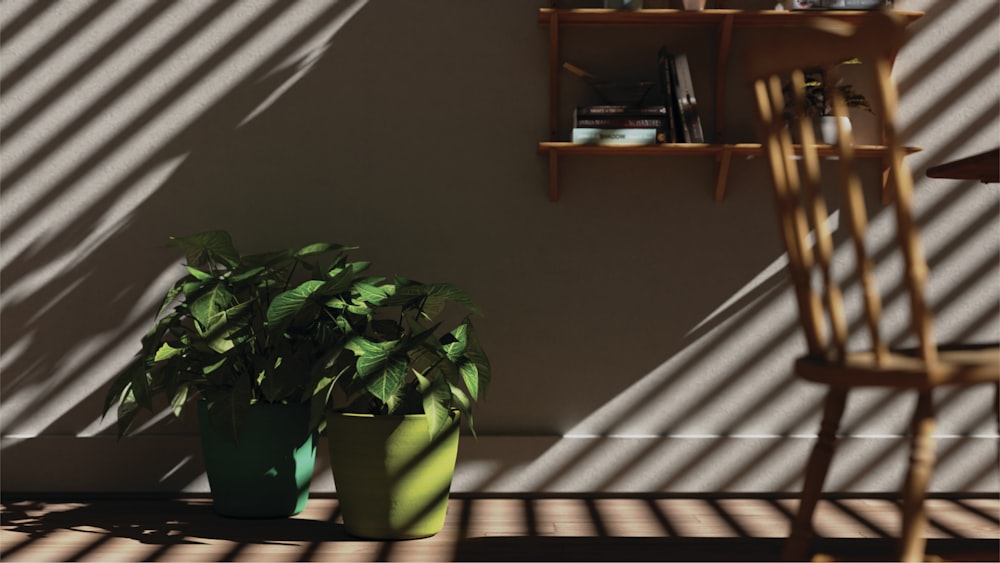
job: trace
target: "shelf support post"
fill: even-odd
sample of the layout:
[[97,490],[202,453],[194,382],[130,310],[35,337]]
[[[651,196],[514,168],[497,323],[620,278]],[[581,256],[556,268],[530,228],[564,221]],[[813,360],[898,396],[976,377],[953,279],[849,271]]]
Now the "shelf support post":
[[559,172],[558,151],[551,149],[548,151],[549,155],[549,198],[551,202],[557,202],[559,198]]
[[717,179],[715,189],[715,202],[720,203],[724,200],[725,193],[728,179],[728,175],[731,162],[732,152],[730,146],[724,146],[721,153],[717,156],[718,164],[718,168]]
[[559,15],[558,11],[553,11],[549,20],[549,119],[550,141],[556,141],[558,132],[559,70],[559,61],[560,57],[559,48]]
[[720,25],[716,69],[715,102],[715,137],[711,142],[720,144],[725,142],[724,136],[725,126],[725,108],[726,76],[735,18],[733,14],[724,17]]

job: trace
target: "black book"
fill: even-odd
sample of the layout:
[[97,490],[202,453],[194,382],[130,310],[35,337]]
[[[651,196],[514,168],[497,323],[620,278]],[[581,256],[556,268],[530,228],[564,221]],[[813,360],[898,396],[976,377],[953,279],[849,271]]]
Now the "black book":
[[619,117],[664,117],[667,113],[667,107],[660,105],[639,106],[619,105],[599,105],[579,106],[575,108],[575,115],[578,117],[610,117],[614,116]]
[[667,142],[675,143],[684,142],[683,132],[680,126],[680,110],[675,92],[676,80],[672,54],[664,46],[659,50],[658,59],[659,73],[658,80],[660,89],[667,115]]

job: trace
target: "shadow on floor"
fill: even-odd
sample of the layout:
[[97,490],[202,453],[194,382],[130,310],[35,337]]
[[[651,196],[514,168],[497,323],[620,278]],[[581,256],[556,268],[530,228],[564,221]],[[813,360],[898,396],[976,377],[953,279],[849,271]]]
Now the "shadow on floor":
[[[482,537],[465,539],[458,542],[454,561],[731,561],[780,561],[784,538],[646,538],[624,537]],[[894,561],[896,556],[897,542],[891,538],[817,539],[813,544],[816,553],[827,554],[837,561]],[[930,539],[926,551],[946,561],[996,561],[1000,553],[1000,540],[962,539]]]

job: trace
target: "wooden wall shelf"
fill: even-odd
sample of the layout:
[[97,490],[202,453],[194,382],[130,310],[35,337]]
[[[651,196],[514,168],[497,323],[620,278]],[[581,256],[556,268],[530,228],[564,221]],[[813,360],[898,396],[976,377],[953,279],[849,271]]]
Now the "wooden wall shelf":
[[[726,143],[725,112],[726,73],[733,33],[740,29],[767,28],[799,25],[809,18],[826,17],[850,23],[859,23],[872,13],[865,11],[757,11],[724,9],[693,11],[666,9],[633,10],[541,8],[538,14],[538,24],[547,26],[549,35],[549,141],[539,143],[538,151],[549,157],[549,199],[556,202],[559,197],[559,155],[609,155],[714,156],[718,162],[718,173],[714,192],[716,202],[724,198],[731,157],[735,155],[752,157],[764,154],[759,143]],[[559,74],[562,63],[560,53],[561,27],[588,28],[634,26],[663,28],[702,27],[714,28],[717,38],[714,105],[715,119],[714,144],[672,144],[629,146],[604,146],[580,145],[558,141],[559,112]],[[887,148],[881,145],[861,145],[854,147],[859,158],[887,158]],[[913,22],[922,16],[923,12],[897,11]],[[832,149],[821,149],[821,155],[832,155]],[[907,149],[910,154],[921,149],[912,147]]]

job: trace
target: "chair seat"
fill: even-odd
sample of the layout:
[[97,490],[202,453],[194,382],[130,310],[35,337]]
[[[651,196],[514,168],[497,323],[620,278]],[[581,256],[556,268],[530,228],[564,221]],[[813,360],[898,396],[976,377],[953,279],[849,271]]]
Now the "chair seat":
[[876,363],[874,351],[850,353],[843,361],[836,362],[812,356],[799,357],[795,363],[795,374],[804,379],[837,387],[853,387],[860,386],[926,389],[941,385],[967,385],[1000,381],[1000,345],[943,346],[939,348],[939,360],[932,370],[911,350],[901,350],[891,351],[881,365]]

